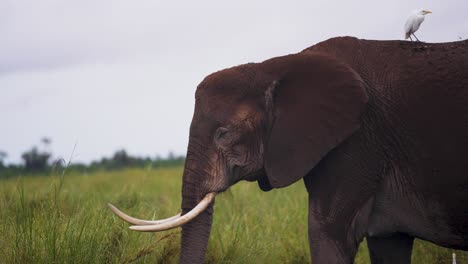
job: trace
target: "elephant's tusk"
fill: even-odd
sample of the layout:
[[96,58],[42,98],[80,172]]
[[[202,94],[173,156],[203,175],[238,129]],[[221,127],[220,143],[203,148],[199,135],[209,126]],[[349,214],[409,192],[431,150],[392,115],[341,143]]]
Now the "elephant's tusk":
[[143,220],[132,217],[126,214],[121,211],[116,207],[113,205],[109,203],[108,205],[113,212],[119,217],[123,220],[131,224],[138,225],[156,225],[171,221],[176,219],[180,217],[180,213],[174,216],[165,219],[157,220]]
[[190,221],[196,217],[202,212],[211,204],[215,197],[217,193],[213,192],[205,195],[205,197],[190,211],[184,215],[174,220],[165,222],[161,224],[155,225],[142,225],[130,226],[130,230],[145,232],[157,232],[167,230],[178,227]]

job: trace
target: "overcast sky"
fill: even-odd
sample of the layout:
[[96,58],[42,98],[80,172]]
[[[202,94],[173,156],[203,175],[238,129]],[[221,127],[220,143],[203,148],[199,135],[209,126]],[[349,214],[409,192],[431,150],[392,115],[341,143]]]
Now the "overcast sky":
[[0,0],[0,149],[8,153],[8,162],[19,162],[21,153],[34,145],[39,145],[41,137],[51,137],[54,156],[68,159],[76,142],[73,160],[85,162],[110,155],[117,149],[124,148],[131,154],[145,156],[165,155],[170,151],[179,154],[185,154],[188,138],[188,131],[194,107],[194,94],[197,84],[209,73],[239,64],[262,61],[269,58],[296,52],[331,37],[348,35],[368,39],[402,39],[404,21],[412,10],[422,8],[434,11],[426,19],[417,34],[420,40],[431,42],[442,42],[468,38],[468,3],[464,0],[419,1],[414,0],[380,1],[369,0],[363,1],[314,0],[296,1],[256,1],[238,0],[234,1],[204,0],[191,1],[123,0]]

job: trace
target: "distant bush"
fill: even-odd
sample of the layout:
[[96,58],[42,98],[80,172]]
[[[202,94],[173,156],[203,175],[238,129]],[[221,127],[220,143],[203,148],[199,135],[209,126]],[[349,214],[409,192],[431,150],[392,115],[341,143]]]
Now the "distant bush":
[[185,161],[185,157],[181,156],[176,156],[169,154],[167,158],[162,158],[158,157],[154,158],[146,157],[140,157],[130,156],[126,151],[122,149],[115,152],[111,158],[103,158],[98,161],[94,161],[86,168],[92,170],[116,170],[124,168],[133,168],[156,167],[165,167],[182,165]]
[[[66,170],[84,173],[92,172],[102,170],[106,171],[113,170],[118,170],[126,168],[154,168],[180,166],[184,164],[185,156],[176,156],[170,152],[166,158],[156,157],[152,158],[148,157],[138,157],[129,155],[124,149],[118,150],[109,158],[104,157],[99,160],[90,162],[90,164],[76,163],[70,162],[68,165],[64,160],[59,158],[51,160],[52,154],[47,151],[40,151],[36,146],[22,154],[23,164],[17,165],[13,164],[6,166],[2,160],[6,157],[6,153],[0,151],[0,178],[24,175],[45,175],[52,174]],[[46,142],[50,145],[50,139]]]

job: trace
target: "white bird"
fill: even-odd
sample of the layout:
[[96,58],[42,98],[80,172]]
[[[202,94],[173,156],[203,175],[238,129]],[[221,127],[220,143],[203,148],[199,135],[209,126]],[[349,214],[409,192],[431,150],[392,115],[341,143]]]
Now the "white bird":
[[424,20],[426,15],[433,12],[425,10],[421,9],[422,10],[417,10],[412,12],[409,16],[405,24],[405,39],[406,39],[410,38],[412,42],[413,40],[411,37],[412,34],[415,37],[418,42],[419,40],[414,33],[418,30],[421,24]]

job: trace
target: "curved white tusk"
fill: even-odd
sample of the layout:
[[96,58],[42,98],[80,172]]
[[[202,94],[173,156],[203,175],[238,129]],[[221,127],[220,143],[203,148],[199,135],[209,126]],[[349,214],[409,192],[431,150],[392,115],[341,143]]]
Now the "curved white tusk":
[[121,211],[116,207],[113,205],[109,203],[108,205],[113,212],[119,217],[123,220],[131,224],[138,225],[156,225],[171,221],[176,219],[180,217],[180,213],[174,216],[165,219],[157,220],[143,220],[132,217],[126,214]]
[[172,221],[163,223],[158,225],[146,225],[130,226],[130,229],[135,231],[150,232],[157,232],[167,230],[178,227],[192,220],[207,208],[215,198],[216,194],[217,193],[213,192],[205,195],[205,197],[190,211],[184,215]]

